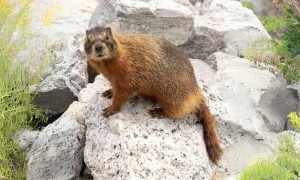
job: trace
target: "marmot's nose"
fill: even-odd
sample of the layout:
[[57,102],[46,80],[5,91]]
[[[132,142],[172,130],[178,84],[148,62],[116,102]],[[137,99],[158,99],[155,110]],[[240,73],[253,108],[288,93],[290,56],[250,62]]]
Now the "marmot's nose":
[[95,46],[95,50],[98,52],[102,52],[103,48],[104,47],[98,44],[96,45]]

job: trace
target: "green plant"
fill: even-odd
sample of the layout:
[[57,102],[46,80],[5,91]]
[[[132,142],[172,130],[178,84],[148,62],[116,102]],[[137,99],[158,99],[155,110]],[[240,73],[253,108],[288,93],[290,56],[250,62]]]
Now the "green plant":
[[29,66],[27,69],[21,64],[15,61],[17,55],[25,46],[26,42],[30,36],[29,30],[30,14],[30,5],[33,1],[19,0],[14,1],[4,0],[0,0],[0,80],[0,158],[0,179],[25,179],[25,168],[26,170],[25,154],[14,142],[14,134],[18,128],[29,128],[30,121],[34,118],[43,118],[44,114],[43,111],[35,107],[32,103],[32,96],[29,91],[28,85],[36,83],[39,79],[39,76],[30,74]]
[[280,143],[278,152],[274,158],[260,160],[251,165],[244,170],[241,175],[239,179],[244,180],[254,180],[252,179],[259,180],[296,180],[300,178],[300,152],[297,152],[295,148],[295,143],[293,138],[289,135],[285,135],[280,139]]
[[271,64],[275,65],[283,74],[287,80],[289,84],[296,82],[300,79],[300,16],[293,11],[290,6],[284,6],[282,10],[284,15],[281,17],[273,16],[269,16],[263,19],[262,22],[267,31],[274,34],[279,33],[280,35],[278,38],[262,42],[260,42],[260,46],[266,46],[269,48],[260,48],[258,45],[254,53],[253,48],[247,56],[249,59],[257,61],[262,59],[262,62],[267,63],[271,62]]
[[282,10],[283,12],[283,17],[277,17],[277,20],[274,20],[274,17],[268,17],[262,21],[269,32],[272,32],[278,29],[283,28],[282,33],[280,38],[272,41],[272,43],[275,53],[283,57],[281,62],[277,63],[277,67],[281,70],[287,79],[290,84],[300,79],[300,16],[293,11],[290,6],[284,6]]
[[282,18],[277,17],[279,16],[268,16],[262,19],[262,23],[267,31],[270,32],[272,32],[276,30],[280,27],[286,24],[286,21]]
[[288,117],[292,124],[296,129],[296,130],[300,131],[300,117],[295,113],[297,112],[291,112],[288,116]]
[[243,1],[242,2],[243,7],[245,7],[249,9],[253,9],[253,4],[251,2],[247,2]]

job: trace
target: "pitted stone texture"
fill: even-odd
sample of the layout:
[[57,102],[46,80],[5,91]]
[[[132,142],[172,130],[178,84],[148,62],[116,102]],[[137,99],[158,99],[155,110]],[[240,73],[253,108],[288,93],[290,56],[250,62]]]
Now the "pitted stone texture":
[[96,0],[76,0],[72,1],[66,0],[57,0],[51,1],[40,0],[32,2],[33,15],[31,31],[33,35],[26,49],[18,55],[17,60],[30,65],[32,73],[38,72],[40,66],[49,63],[49,66],[42,78],[41,82],[38,86],[37,91],[37,95],[34,101],[38,106],[47,110],[52,114],[59,114],[65,111],[69,105],[73,102],[81,89],[85,87],[87,83],[86,62],[83,51],[83,41],[90,17],[98,3]]
[[196,121],[194,116],[190,116],[183,120],[159,119],[154,119],[148,114],[148,110],[154,107],[151,103],[139,98],[134,98],[127,102],[120,112],[108,118],[101,117],[101,109],[111,104],[110,100],[101,97],[99,94],[109,88],[107,81],[98,76],[94,84],[89,84],[87,88],[80,93],[79,99],[90,99],[88,110],[89,117],[86,121],[87,132],[86,137],[86,144],[84,154],[85,163],[90,170],[95,179],[110,179],[151,178],[156,179],[171,178],[188,179],[192,178],[199,179],[210,179],[212,176],[212,168],[208,158],[202,135],[202,127]]
[[266,123],[269,128],[273,131],[278,132],[282,131],[286,129],[286,125],[289,121],[287,116],[290,112],[294,112],[298,110],[300,104],[300,100],[298,100],[297,96],[298,96],[296,91],[292,89],[290,89],[283,87],[279,87],[281,88],[276,88],[268,90],[263,94],[260,100],[260,108],[262,113],[265,117]]
[[[184,44],[188,39],[192,33],[193,29],[193,22],[192,11],[187,7],[183,5],[170,0],[161,1],[157,0],[150,0],[144,1],[140,0],[134,1],[130,0],[118,1],[115,3],[109,3],[108,1],[102,0],[102,1],[94,13],[90,22],[90,27],[101,26],[111,26],[115,30],[121,33],[140,33],[157,35],[163,37],[168,40],[177,45]],[[105,19],[102,21],[97,19]]]
[[299,81],[295,83],[288,86],[288,88],[292,89],[297,91],[299,101],[300,99],[300,79]]
[[179,46],[180,47],[182,48],[188,53],[189,57],[194,58],[205,59],[209,57],[212,53],[220,51],[225,51],[225,47],[224,34],[219,32],[216,30],[211,29],[198,24],[200,22],[196,21],[195,21],[193,34],[190,37],[187,42]]
[[74,102],[62,116],[57,120],[53,123],[49,125],[40,132],[38,136],[34,141],[30,150],[28,153],[28,164],[27,179],[53,179],[57,180],[66,179],[75,179],[79,177],[82,166],[83,158],[83,149],[85,141],[85,127],[77,122],[81,120],[86,118],[85,112],[86,112],[84,103]]
[[209,61],[200,61],[196,59],[192,60],[193,65],[198,83],[202,85],[203,89],[206,93],[210,108],[217,120],[218,134],[221,140],[224,153],[219,166],[216,171],[215,175],[221,179],[235,179],[243,168],[247,166],[249,162],[253,161],[260,157],[271,154],[277,147],[278,135],[269,129],[259,107],[261,96],[269,89],[285,86],[284,82],[266,69],[257,66],[248,60],[229,55],[224,53],[218,52],[209,57]]
[[[207,29],[218,32],[218,35],[224,37],[223,40],[225,43],[226,48],[225,51],[232,52],[232,49],[235,49],[236,53],[231,55],[244,56],[248,48],[250,48],[254,42],[262,39],[266,39],[271,38],[267,32],[264,28],[259,20],[252,11],[242,6],[241,2],[230,0],[213,0],[210,5],[207,9],[207,12],[202,15],[195,17],[195,27],[200,28]],[[213,39],[215,37],[210,37]]]
[[25,151],[29,151],[34,141],[38,136],[39,135],[39,131],[32,131],[25,129],[20,129],[22,130],[18,130],[15,135],[15,140],[16,142],[21,148],[27,150]]

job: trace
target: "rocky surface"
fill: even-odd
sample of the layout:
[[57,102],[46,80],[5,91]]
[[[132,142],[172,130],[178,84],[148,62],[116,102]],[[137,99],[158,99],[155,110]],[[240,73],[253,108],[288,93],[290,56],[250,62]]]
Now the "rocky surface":
[[[177,45],[182,44],[187,41],[192,32],[193,28],[193,24],[192,11],[187,7],[181,4],[175,2],[171,0],[167,0],[162,3],[158,0],[144,1],[137,1],[125,0],[123,1],[117,1],[116,6],[113,7],[112,4],[107,1],[102,1],[96,10],[94,14],[98,14],[92,17],[90,23],[90,27],[105,25],[111,25],[117,31],[123,33],[143,33],[156,35],[163,36],[163,37]],[[104,19],[102,21],[97,19]],[[102,8],[107,7],[109,8]]]
[[[226,52],[235,55],[241,56],[245,55],[246,51],[254,42],[264,38],[271,38],[267,32],[252,11],[242,6],[241,2],[230,0],[213,0],[207,8],[207,12],[202,15],[195,17],[195,26],[198,28],[207,29],[218,32],[219,36],[222,35],[224,36],[223,40],[225,44],[226,48]],[[216,39],[215,37],[211,37],[209,38]]]
[[266,16],[277,15],[279,15],[279,11],[276,7],[272,2],[272,0],[239,0],[242,2],[246,2],[251,4],[251,10],[253,10],[253,11],[258,18],[260,18],[260,19]]
[[196,122],[195,115],[180,121],[176,121],[169,119],[154,119],[148,114],[148,110],[153,108],[153,104],[140,98],[133,98],[124,106],[120,112],[108,118],[101,116],[101,109],[111,104],[110,100],[100,96],[101,93],[109,88],[107,81],[102,76],[97,78],[94,84],[89,84],[87,88],[81,91],[78,99],[88,103],[88,111],[89,117],[84,121],[87,128],[86,139],[86,143],[84,153],[84,160],[91,173],[95,179],[130,179],[134,178],[141,179],[153,178],[154,179],[174,178],[185,179],[193,178],[198,179],[211,179],[213,171],[206,152],[202,134],[202,127]]
[[[48,110],[51,114],[55,115],[64,112],[71,103],[76,100],[79,92],[88,82],[92,82],[93,78],[88,79],[86,71],[86,64],[82,48],[85,30],[89,27],[100,26],[111,26],[115,30],[122,33],[147,33],[161,36],[181,47],[188,53],[191,58],[196,58],[205,59],[211,54],[217,51],[223,51],[235,55],[244,55],[243,50],[248,48],[253,42],[261,38],[267,38],[269,37],[256,17],[251,11],[243,7],[239,2],[235,1],[213,0],[207,9],[210,11],[200,16],[195,10],[191,9],[192,5],[187,1],[179,1],[167,0],[162,3],[158,0],[138,1],[133,1],[129,0],[123,1],[110,1],[102,0],[98,2],[94,0],[85,1],[81,0],[71,1],[55,1],[47,2],[40,0],[33,3],[34,12],[32,29],[34,36],[27,50],[20,54],[18,60],[23,61],[33,54],[34,59],[41,59],[36,62],[29,62],[35,65],[32,71],[37,71],[38,65],[45,63],[45,60],[49,61],[50,65],[37,89],[38,93],[34,100],[38,106]],[[93,12],[97,5],[95,12]]]
[[244,56],[244,50],[251,46],[252,43],[263,38],[271,38],[265,30],[258,19],[251,10],[244,8],[240,2],[231,0],[214,0],[205,7],[207,11],[202,15],[184,6],[184,2],[168,0],[161,3],[155,0],[143,1],[135,1],[127,0],[125,1],[118,1],[114,3],[110,3],[107,1],[102,1],[96,10],[90,22],[90,27],[101,25],[110,25],[117,31],[123,33],[147,33],[161,36],[181,47],[188,53],[191,58],[197,58],[204,59],[208,57],[211,53],[219,51],[225,51],[231,54]]
[[223,53],[215,53],[208,59],[211,59],[209,63],[212,64],[213,68],[217,70],[213,78],[209,76],[209,81],[203,85],[208,88],[207,92],[213,96],[208,99],[219,99],[210,105],[218,111],[226,110],[226,114],[223,113],[219,116],[222,117],[222,122],[225,121],[241,126],[244,130],[250,132],[253,136],[258,135],[257,138],[266,132],[268,128],[265,126],[264,119],[259,108],[259,103],[263,94],[270,88],[284,86],[284,83],[273,74],[266,69],[261,69],[257,67],[251,62],[249,60],[243,59]]
[[246,165],[261,157],[272,153],[276,147],[277,142],[279,135],[273,132],[271,128],[267,126],[266,119],[262,114],[260,107],[261,96],[271,88],[285,86],[284,82],[266,69],[261,69],[248,60],[229,55],[224,53],[218,52],[209,57],[206,63],[197,60],[193,60],[194,68],[197,75],[198,81],[204,88],[207,93],[210,107],[218,121],[219,135],[222,141],[225,153],[216,172],[216,178],[221,179],[235,179]]
[[63,0],[47,1],[39,0],[33,2],[32,9],[33,9],[32,30],[33,38],[28,44],[28,48],[18,56],[18,61],[32,60],[25,63],[30,63],[33,74],[42,65],[49,63],[50,65],[37,89],[38,94],[34,101],[37,105],[47,110],[52,114],[58,114],[64,112],[71,103],[75,100],[79,92],[87,83],[86,64],[84,56],[82,52],[83,41],[86,29],[91,15],[98,3],[96,0],[77,0],[73,1]]
[[[111,100],[101,97],[101,93],[109,88],[108,83],[102,76],[98,76],[93,84],[89,85],[79,93],[79,102],[74,102],[63,116],[54,123],[48,126],[42,131],[34,142],[29,154],[29,177],[42,177],[37,174],[44,174],[46,169],[48,176],[54,178],[67,177],[61,175],[57,168],[64,169],[69,167],[71,157],[76,157],[73,168],[68,169],[69,174],[74,173],[72,177],[79,176],[74,172],[82,165],[82,156],[84,156],[84,161],[92,176],[96,179],[141,178],[175,178],[184,179],[192,177],[198,179],[210,179],[214,174],[222,179],[229,177],[236,177],[248,163],[262,156],[273,152],[279,136],[268,127],[259,108],[261,97],[270,87],[281,86],[282,82],[266,69],[260,69],[247,60],[238,58],[224,53],[215,53],[208,64],[198,59],[191,60],[196,74],[198,83],[203,87],[209,100],[210,107],[217,120],[219,136],[225,153],[218,168],[209,161],[203,140],[202,131],[202,126],[197,123],[194,114],[183,119],[175,121],[170,119],[152,119],[147,111],[157,105],[136,96],[127,102],[120,112],[108,118],[101,117],[101,109],[109,105]],[[82,143],[82,134],[85,134],[85,147]],[[62,140],[70,146],[61,146]],[[72,149],[73,155],[68,151]],[[79,140],[74,138],[79,135]],[[241,157],[236,154],[243,154]]]
[[83,150],[85,142],[85,126],[78,123],[79,122],[86,118],[85,112],[86,112],[84,104],[78,102],[74,102],[68,109],[61,118],[60,118],[53,123],[49,125],[40,132],[33,142],[29,152],[28,153],[28,166],[27,179],[75,179],[79,177],[82,168],[83,162]]
[[288,118],[287,116],[290,112],[294,112],[298,110],[299,106],[300,102],[297,97],[298,96],[296,91],[291,89],[288,89],[284,87],[283,87],[275,89],[271,89],[265,92],[261,97],[260,101],[260,105],[261,111],[265,118],[270,129],[271,129],[276,132],[279,132],[285,130],[286,122],[288,122]]
[[299,101],[300,99],[300,81],[297,82],[293,84],[288,86],[288,88],[292,89],[297,91]]
[[225,51],[225,43],[224,38],[225,38],[224,34],[219,32],[215,29],[212,29],[202,25],[202,21],[195,17],[194,21],[194,30],[187,42],[179,46],[185,50],[191,58],[197,58],[204,59],[208,58],[208,56],[217,51]]

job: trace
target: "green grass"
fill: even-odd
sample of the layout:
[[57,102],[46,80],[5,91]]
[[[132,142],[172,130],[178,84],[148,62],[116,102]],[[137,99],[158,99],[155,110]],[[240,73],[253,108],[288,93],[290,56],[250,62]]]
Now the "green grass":
[[268,16],[264,18],[263,17],[262,23],[267,31],[270,32],[272,32],[276,30],[280,27],[286,24],[286,21],[282,18],[277,17],[279,16]]
[[297,152],[295,148],[295,143],[293,138],[289,135],[284,135],[280,141],[279,150],[275,157],[267,159],[260,160],[251,165],[244,170],[239,178],[241,180],[296,180],[300,179],[300,152]]
[[26,43],[30,37],[30,31],[29,27],[30,21],[30,3],[33,1],[18,0],[14,1],[4,0],[0,0],[0,80],[0,179],[25,179],[26,177],[25,173],[26,167],[25,154],[14,142],[14,133],[21,128],[29,128],[30,121],[34,118],[43,118],[44,114],[43,111],[35,107],[32,103],[33,98],[28,89],[28,85],[36,83],[39,79],[39,74],[33,75],[29,75],[30,66],[25,70],[24,65],[14,62],[17,54],[25,47]]
[[253,4],[251,2],[247,2],[243,1],[242,2],[243,7],[245,7],[252,10],[253,8]]
[[300,118],[297,114],[296,112],[291,112],[288,116],[289,119],[292,124],[295,128],[296,130],[300,132]]
[[[292,7],[288,6],[284,6],[282,10],[283,14],[283,17],[271,16],[265,17],[262,22],[267,31],[273,34],[279,34],[279,37],[271,40],[266,40],[258,42],[257,47],[251,48],[247,56],[246,57],[251,60],[258,61],[271,64],[277,67],[278,70],[281,71],[288,82],[290,84],[294,83],[300,80],[300,15],[295,14],[291,9]],[[259,48],[262,46],[268,48]]]

